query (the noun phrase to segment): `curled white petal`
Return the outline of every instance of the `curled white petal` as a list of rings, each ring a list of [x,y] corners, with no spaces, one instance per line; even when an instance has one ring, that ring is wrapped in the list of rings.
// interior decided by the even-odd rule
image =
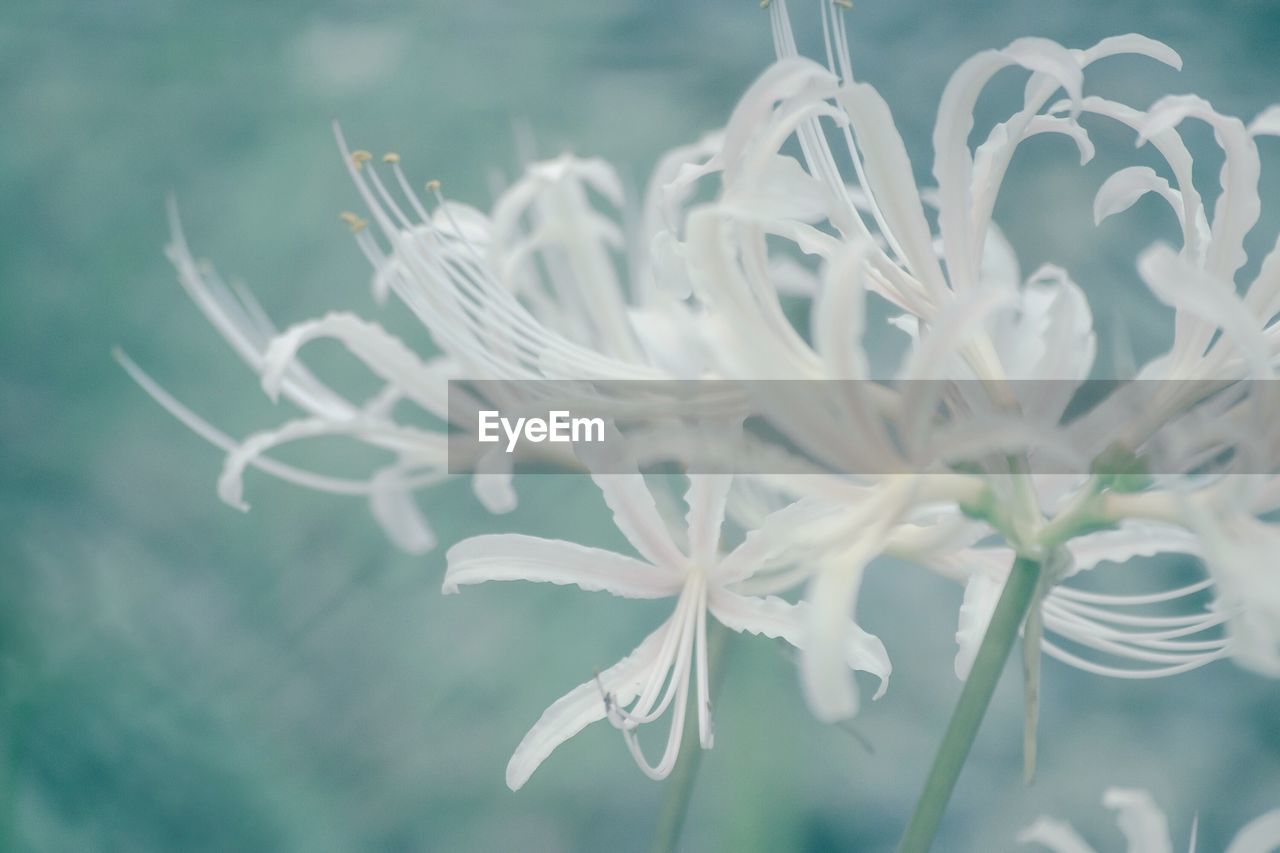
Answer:
[[[377,325],[345,312],[332,312],[321,318],[296,324],[272,340],[265,350],[262,361],[261,381],[264,391],[274,400],[278,395],[287,372],[294,363],[300,349],[309,342],[320,339],[334,339],[341,343],[383,380],[402,390],[405,395],[428,411],[442,418],[447,416],[448,408],[446,391],[450,368],[443,360],[428,365],[399,340]]]
[[[1212,241],[1207,252],[1206,263],[1210,272],[1230,280],[1247,259],[1243,245],[1245,237],[1259,218],[1261,208],[1258,190],[1260,163],[1256,145],[1240,119],[1217,113],[1207,101],[1194,95],[1164,97],[1151,107],[1139,133],[1139,145],[1160,131],[1173,128],[1189,117],[1198,118],[1211,126],[1225,156],[1220,175],[1222,193],[1215,206],[1211,226]]]
[[[744,596],[725,590],[717,590],[712,595],[709,604],[713,617],[733,630],[782,640],[803,651],[809,638],[807,623],[811,616],[811,606],[804,602],[793,604],[775,596]],[[881,682],[873,698],[879,699],[887,688],[892,668],[887,652],[879,638],[865,631],[853,621],[848,620],[844,649],[845,663],[852,670],[871,673]]]
[[[456,593],[461,586],[493,581],[520,580],[577,586],[587,591],[605,591],[618,596],[632,598],[662,598],[675,594],[680,589],[680,579],[664,569],[613,552],[559,540],[552,540],[518,534],[491,534],[466,539],[449,549],[443,588],[445,594]]]
[[[806,597],[809,607],[809,617],[806,634],[801,646],[801,684],[812,712],[820,721],[833,722],[851,717],[857,713],[859,706],[858,691],[847,662],[851,621],[850,617],[866,564],[873,555],[873,541],[865,541],[847,550],[817,573],[810,583]]]
[[[1181,198],[1170,186],[1167,180],[1159,176],[1148,166],[1133,166],[1118,171],[1110,176],[1099,189],[1094,201],[1093,212],[1095,224],[1130,207],[1145,194],[1153,192],[1165,198],[1176,211],[1181,211]]]
[[[1111,788],[1104,792],[1103,802],[1106,807],[1117,811],[1117,822],[1127,841],[1129,853],[1173,853],[1173,845],[1169,834],[1168,819],[1146,791],[1134,789]]]

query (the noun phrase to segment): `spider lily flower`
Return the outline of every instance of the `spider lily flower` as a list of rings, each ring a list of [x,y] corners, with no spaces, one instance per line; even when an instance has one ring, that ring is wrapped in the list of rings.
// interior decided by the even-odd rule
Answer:
[[[1072,51],[1042,40],[1020,40],[1004,51],[986,53],[957,71],[940,108],[935,138],[940,237],[935,240],[903,145],[886,104],[870,86],[854,81],[840,13],[822,6],[828,57],[826,68],[797,55],[784,2],[770,5],[778,60],[745,94],[726,127],[721,148],[703,167],[718,172],[723,187],[717,202],[691,209],[680,244],[712,341],[710,349],[724,375],[755,379],[867,379],[871,374],[861,344],[867,294],[880,296],[907,313],[895,322],[913,336],[913,354],[898,374],[903,380],[963,376],[995,381],[1024,378],[1065,380],[1051,389],[1055,400],[1027,402],[1047,415],[1064,410],[1074,386],[1088,375],[1096,347],[1087,300],[1065,272],[1049,265],[1020,283],[1015,259],[989,217],[1000,181],[1018,143],[1040,132],[1062,132],[1074,139],[1086,160],[1093,147],[1073,117],[1041,113],[1055,91],[1066,90],[1072,105],[1080,105],[1082,73],[1092,62],[1121,53],[1138,53],[1177,66],[1177,56],[1165,46],[1137,36],[1109,39],[1086,51]],[[835,448],[873,460],[892,458],[896,449],[874,425],[857,418],[869,401],[855,398],[846,411],[848,424],[832,425],[830,417],[791,417],[779,425],[803,447],[820,452]],[[996,71],[1011,64],[1033,71],[1023,110],[998,127],[975,153],[966,146],[973,102]],[[771,278],[778,237],[824,268],[814,289],[808,339],[791,326]],[[925,397],[902,420],[922,424],[931,398]],[[856,447],[837,439],[852,425],[860,436]],[[780,152],[791,138],[800,145],[799,161]],[[845,186],[844,173],[856,174],[859,186]],[[789,400],[777,408],[795,414]]]
[[[777,596],[745,594],[739,590],[769,562],[786,540],[763,529],[749,533],[741,544],[724,554],[720,549],[730,475],[690,474],[682,549],[658,511],[655,499],[632,460],[613,457],[606,465],[596,449],[584,446],[580,451],[589,468],[623,473],[592,473],[593,479],[613,513],[614,522],[635,549],[639,558],[566,542],[513,534],[484,535],[465,540],[449,550],[444,592],[456,592],[461,586],[504,579],[567,584],[629,598],[675,598],[675,611],[626,658],[583,683],[551,705],[518,746],[507,767],[506,781],[513,790],[520,788],[555,748],[591,723],[607,718],[622,734],[639,767],[651,778],[662,779],[675,767],[689,701],[693,699],[702,749],[713,745],[706,634],[708,617],[733,630],[781,639],[801,650],[811,641],[808,604],[792,604]],[[876,674],[884,691],[891,668],[882,643],[858,627],[842,610],[831,629],[844,667]],[[660,759],[651,763],[640,747],[636,730],[670,713],[669,733]],[[805,509],[793,507],[782,511],[794,517]],[[776,528],[790,527],[784,518]]]
[[[1026,276],[992,215],[1017,146],[1040,133],[1064,134],[1085,163],[1094,155],[1081,115],[1115,120],[1164,157],[1173,182],[1145,166],[1122,170],[1100,186],[1093,210],[1098,223],[1155,191],[1174,211],[1182,247],[1156,245],[1139,256],[1138,277],[1177,314],[1172,349],[1137,373],[1142,378],[1268,380],[1280,353],[1280,245],[1241,297],[1235,292],[1247,235],[1259,217],[1257,137],[1280,132],[1280,107],[1265,111],[1247,126],[1192,96],[1167,98],[1144,111],[1083,91],[1091,64],[1128,53],[1178,68],[1177,53],[1150,38],[1126,34],[1077,51],[1044,39],[1022,39],[964,62],[944,89],[933,133],[935,188],[921,188],[884,98],[854,77],[842,11],[822,3],[826,64],[799,57],[783,0],[769,11],[777,59],[744,93],[724,128],[662,157],[635,213],[608,163],[566,155],[530,164],[487,212],[445,198],[435,180],[416,192],[395,154],[378,161],[335,130],[339,152],[369,216],[344,215],[373,270],[371,288],[379,303],[393,296],[425,326],[440,355],[418,355],[374,323],[340,312],[278,330],[246,291],[229,289],[192,259],[174,215],[171,258],[196,305],[258,375],[265,393],[299,407],[303,416],[238,442],[207,424],[122,356],[127,371],[166,408],[228,454],[217,488],[224,501],[243,508],[243,474],[250,466],[311,488],[364,496],[395,543],[419,553],[435,542],[413,493],[445,478],[451,403],[473,411],[480,401],[449,389],[448,380],[853,380],[819,407],[783,389],[767,401],[775,427],[830,470],[890,472],[851,476],[691,475],[685,529],[666,527],[642,475],[578,450],[639,558],[526,536],[478,536],[451,549],[444,591],[488,580],[542,580],[632,597],[675,599],[673,614],[628,657],[554,703],[515,751],[506,778],[517,789],[556,747],[592,721],[609,719],[646,773],[659,778],[671,771],[691,698],[704,747],[711,744],[705,629],[708,617],[738,631],[779,637],[801,650],[801,685],[816,716],[829,721],[854,713],[859,699],[851,668],[888,677],[885,649],[851,620],[864,571],[881,554],[912,559],[964,584],[955,671],[964,679],[1016,552],[1048,565],[1029,623],[1028,647],[1089,671],[1119,677],[1169,676],[1229,655],[1267,674],[1280,674],[1280,580],[1265,561],[1277,534],[1259,519],[1280,505],[1280,477],[1204,482],[1185,476],[1121,487],[1073,457],[1079,476],[1034,477],[1034,462],[1073,451],[1056,424],[1093,368],[1097,344],[1086,294],[1060,267],[1045,265]],[[1074,590],[1071,577],[1100,565],[1168,551],[1205,560],[1209,578],[1191,586],[1128,597]],[[334,434],[387,452],[392,459],[364,480],[335,478],[281,464],[269,455],[285,443]],[[938,379],[976,379],[990,402],[1021,407],[1035,417],[979,424],[965,433],[938,426]],[[1190,429],[1202,400],[1173,387],[1136,421],[1098,419],[1103,446],[1138,453],[1153,433],[1184,418]],[[338,342],[367,367],[383,388],[365,403],[342,398],[305,367],[304,348],[320,338]],[[881,388],[863,343],[872,297],[888,302],[911,345],[896,374],[908,390]],[[1193,181],[1192,159],[1178,128],[1191,118],[1210,124],[1223,151],[1222,191],[1210,215]],[[1011,67],[1029,75],[1021,105],[973,148],[974,107],[995,75]],[[1265,460],[1275,449],[1257,428],[1275,408],[1256,404],[1224,411],[1237,436],[1194,433],[1198,453],[1239,449]],[[475,494],[494,513],[514,506],[510,457],[494,452],[471,459]],[[642,754],[637,731],[671,713],[667,745],[656,763]],[[725,513],[749,533],[743,544],[722,554]],[[791,321],[784,299],[810,299],[808,329]],[[1047,380],[1006,400],[1012,380]],[[410,406],[434,424],[426,429],[397,414]],[[689,454],[675,451],[649,460],[689,465]],[[780,597],[804,589],[802,604]]]
[[[395,154],[376,166],[367,151],[351,151],[338,131],[339,148],[385,242],[374,237],[365,218],[343,213],[359,247],[373,265],[372,290],[381,303],[392,292],[424,322],[444,354],[422,358],[377,324],[342,311],[279,330],[246,287],[226,285],[209,264],[194,260],[171,202],[169,256],[184,290],[224,339],[259,377],[265,393],[300,408],[302,417],[236,441],[176,399],[124,354],[117,355],[127,372],[164,408],[228,455],[217,485],[222,500],[244,510],[243,475],[249,466],[315,490],[367,496],[374,516],[398,547],[419,554],[434,546],[435,536],[414,502],[414,492],[447,479],[448,440],[443,429],[409,426],[395,416],[397,407],[413,406],[435,423],[448,425],[450,396],[458,419],[480,404],[447,384],[458,377],[509,379],[548,377],[650,379],[700,375],[703,358],[691,309],[652,286],[655,273],[637,259],[637,280],[657,295],[643,304],[630,305],[613,271],[614,251],[622,241],[621,227],[592,206],[589,192],[620,205],[622,188],[614,171],[601,161],[564,157],[530,166],[525,176],[500,196],[492,216],[443,198],[435,181],[427,184],[434,211],[411,188]],[[268,455],[281,445],[322,436],[345,436],[393,455],[393,460],[363,481],[335,477],[282,464]],[[382,384],[381,391],[362,404],[345,399],[307,368],[301,352],[310,342],[334,340],[359,359]],[[474,459],[473,490],[487,510],[499,514],[515,506],[509,458],[497,452]],[[661,206],[668,217],[680,204],[651,187],[651,225]],[[663,169],[676,170],[695,149],[668,156]]]
[[[1104,792],[1103,805],[1116,812],[1116,821],[1126,840],[1126,850],[1130,853],[1175,853],[1167,818],[1147,792],[1139,789],[1111,788]],[[1017,836],[1022,844],[1035,844],[1057,853],[1094,853],[1094,849],[1066,822],[1043,816]],[[1280,846],[1280,808],[1265,813],[1241,828],[1223,853],[1270,853]],[[1192,822],[1188,847],[1189,853],[1196,853],[1197,820]]]
[[[1256,135],[1275,131],[1275,110],[1265,112],[1249,128],[1194,97],[1166,98],[1145,112],[1081,91],[1082,76],[1093,62],[1123,53],[1140,54],[1178,69],[1181,61],[1170,48],[1134,34],[1105,40],[1086,50],[1070,50],[1044,40],[1024,39],[964,62],[944,91],[934,134],[938,239],[932,238],[906,153],[887,108],[872,88],[854,81],[839,12],[824,7],[827,67],[798,58],[783,2],[770,6],[779,61],[746,94],[727,126],[719,159],[724,188],[717,203],[692,210],[686,232],[693,275],[719,328],[715,350],[728,374],[866,379],[870,374],[860,344],[866,295],[882,297],[907,312],[896,323],[913,337],[913,351],[900,377],[970,376],[982,379],[1057,379],[1025,407],[1055,422],[1091,368],[1096,347],[1087,299],[1062,270],[1047,266],[1019,284],[1015,261],[990,220],[998,188],[1019,143],[1040,132],[1070,136],[1087,162],[1094,147],[1076,117],[1088,113],[1124,124],[1165,158],[1174,174],[1174,186],[1144,166],[1122,171],[1103,184],[1094,207],[1099,223],[1149,191],[1161,193],[1176,213],[1185,246],[1179,253],[1157,245],[1141,256],[1138,270],[1155,295],[1178,312],[1172,352],[1139,374],[1184,379],[1270,377],[1276,336],[1267,324],[1280,307],[1280,256],[1273,252],[1242,299],[1230,281],[1244,262],[1243,239],[1258,217]],[[1140,524],[1121,512],[1105,519],[1119,528],[1066,542],[1067,556],[1044,590],[1041,608],[1046,630],[1096,654],[1121,657],[1132,669],[1083,656],[1047,639],[1044,649],[1068,663],[1099,673],[1128,677],[1174,674],[1232,654],[1270,672],[1274,641],[1265,627],[1274,607],[1270,593],[1247,601],[1238,570],[1227,572],[1218,546],[1229,539],[1180,512]],[[1168,551],[1207,558],[1209,581],[1145,596],[1110,596],[1054,586],[1095,565]],[[1011,549],[972,548],[961,543],[956,553],[928,555],[928,563],[967,582],[956,671],[964,677],[1014,555]],[[789,328],[765,273],[766,237],[787,239],[825,266],[814,300],[809,341]],[[1101,497],[1089,493],[1104,487],[1082,475],[1046,491],[1047,477],[1010,490],[1008,480],[992,480],[1000,504],[1026,504],[1015,516],[1014,546],[1032,548],[1057,517]],[[1031,72],[1021,110],[996,125],[977,149],[969,148],[973,105],[994,74],[1011,65]],[[1177,126],[1190,117],[1212,125],[1224,150],[1223,193],[1209,216],[1191,179],[1191,159]],[[814,201],[773,214],[756,187],[777,185],[779,175],[789,175],[795,197]],[[1148,416],[1154,430],[1183,415],[1197,400],[1159,400]],[[812,444],[829,443],[820,418],[797,418],[796,431],[812,431]],[[1137,448],[1148,434],[1116,423],[1116,442]],[[891,445],[864,428],[867,453],[882,459]],[[1253,589],[1275,588],[1275,578],[1260,568],[1248,575]],[[1190,611],[1176,616],[1139,611],[1183,601]],[[802,156],[783,167],[782,143],[795,137]],[[1216,596],[1212,609],[1199,607],[1206,587]],[[859,187],[846,188],[843,174],[856,174]],[[1135,494],[1112,506],[1142,505]],[[1259,542],[1266,528],[1258,524],[1248,541]],[[1230,638],[1216,635],[1225,622]]]

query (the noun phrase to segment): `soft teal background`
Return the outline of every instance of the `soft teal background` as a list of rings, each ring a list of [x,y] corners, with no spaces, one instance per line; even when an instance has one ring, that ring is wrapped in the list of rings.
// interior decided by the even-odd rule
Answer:
[[[611,158],[636,185],[659,152],[724,122],[736,96],[770,58],[767,18],[752,2],[182,2],[7,2],[0,11],[0,690],[0,847],[7,850],[644,850],[663,789],[640,776],[613,730],[597,725],[560,750],[518,795],[505,789],[502,770],[513,745],[552,699],[628,650],[663,610],[568,589],[510,585],[439,596],[443,549],[419,560],[392,551],[358,502],[316,495],[250,475],[248,516],[223,507],[212,493],[220,456],[150,403],[109,358],[118,343],[192,406],[237,435],[284,419],[183,296],[162,256],[164,195],[177,194],[195,251],[248,281],[282,324],[342,306],[376,317],[417,343],[422,339],[398,309],[373,306],[364,262],[335,215],[355,203],[327,129],[337,116],[359,146],[400,151],[412,175],[441,178],[454,198],[487,203],[490,172],[514,162],[513,121],[526,121],[547,156],[566,148]],[[897,667],[890,692],[855,723],[875,751],[807,716],[788,660],[765,640],[738,644],[717,710],[718,746],[705,759],[685,839],[686,851],[888,850],[912,802],[958,687],[950,670],[958,590],[910,567],[886,564],[874,571],[861,606],[865,625],[885,638]],[[1020,783],[1020,707],[1015,672],[1003,686],[949,814],[940,850],[999,851],[1039,812],[1070,818],[1102,849],[1120,849],[1120,837],[1098,801],[1108,784],[1149,787],[1170,814],[1179,849],[1198,811],[1202,851],[1218,850],[1244,821],[1280,802],[1280,698],[1276,685],[1224,664],[1170,680],[1113,684],[1046,662],[1040,780],[1030,790]],[[924,179],[933,109],[949,71],[972,52],[1036,33],[1077,46],[1134,29],[1169,41],[1187,60],[1182,76],[1129,59],[1098,67],[1097,87],[1142,107],[1164,91],[1196,91],[1246,118],[1280,97],[1280,11],[1268,2],[858,2],[852,20],[857,68],[887,95]],[[1139,352],[1158,352],[1164,315],[1143,296],[1131,271],[1133,254],[1170,225],[1150,200],[1105,232],[1094,231],[1088,207],[1107,168],[1134,162],[1131,136],[1098,125],[1099,161],[1081,172],[1063,140],[1036,141],[1013,171],[999,214],[1030,268],[1046,259],[1068,266],[1093,297],[1105,346],[1120,327]],[[570,477],[521,482],[522,508],[500,521],[484,516],[462,484],[425,499],[445,544],[481,530],[525,530],[615,544],[595,496]],[[1112,571],[1113,584],[1140,586],[1188,576],[1189,566],[1153,563]],[[1264,175],[1265,218],[1252,248],[1259,253],[1280,226],[1280,180]],[[355,382],[349,363],[318,349],[319,363]],[[800,2],[792,13],[811,39],[817,8]],[[355,464],[327,445],[309,459]],[[1199,176],[1212,187],[1218,163],[1210,155]]]

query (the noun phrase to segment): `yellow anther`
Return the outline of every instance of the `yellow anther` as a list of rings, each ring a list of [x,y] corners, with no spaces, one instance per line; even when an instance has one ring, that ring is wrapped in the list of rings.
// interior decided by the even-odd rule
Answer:
[[[353,234],[358,233],[367,227],[367,222],[356,214],[349,211],[343,211],[340,215],[341,220],[348,226]]]
[[[441,187],[441,182],[437,179],[432,179],[426,183],[425,187],[428,192],[435,193],[439,191]]]
[[[361,149],[361,150],[352,151],[351,158],[356,167],[359,168],[366,162],[372,160],[372,155],[369,151]]]
[[[400,154],[393,152],[387,152],[382,158],[384,163],[392,164],[400,162]]]
[[[852,10],[853,6],[852,0],[833,0],[834,5],[842,8],[848,10]]]
[[[761,9],[766,9],[771,5],[771,0],[760,0],[759,4]]]

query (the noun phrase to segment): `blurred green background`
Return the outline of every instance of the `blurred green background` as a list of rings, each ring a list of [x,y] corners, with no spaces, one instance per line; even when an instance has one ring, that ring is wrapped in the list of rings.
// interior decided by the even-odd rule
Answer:
[[[609,2],[185,2],[99,1],[6,3],[0,11],[0,558],[0,847],[7,850],[593,851],[645,849],[663,789],[635,769],[617,733],[597,724],[557,752],[518,795],[505,789],[502,770],[513,747],[549,702],[631,648],[664,609],[563,588],[504,585],[439,596],[444,546],[478,531],[521,530],[609,545],[617,540],[593,491],[568,476],[520,481],[521,509],[502,520],[486,517],[463,482],[425,496],[443,547],[424,558],[407,558],[387,545],[360,502],[305,492],[250,474],[248,516],[222,506],[212,492],[221,457],[150,402],[109,358],[120,344],[178,396],[237,436],[285,419],[182,294],[163,256],[165,194],[176,193],[194,251],[248,282],[282,325],[340,306],[367,314],[419,344],[422,337],[395,304],[379,310],[368,295],[368,270],[335,214],[356,204],[327,126],[337,116],[357,146],[400,152],[411,175],[442,178],[451,197],[487,205],[493,171],[511,173],[515,122],[527,123],[543,156],[566,150],[610,158],[636,187],[660,152],[723,123],[736,97],[771,58],[767,19],[752,0]],[[886,563],[873,571],[861,604],[862,622],[885,639],[896,667],[889,695],[866,708],[855,727],[874,748],[808,717],[789,661],[765,640],[738,642],[717,710],[717,745],[704,761],[684,841],[686,851],[889,850],[915,796],[958,688],[950,667],[960,590],[911,567]],[[1276,685],[1225,664],[1169,680],[1115,683],[1046,663],[1039,782],[1021,785],[1019,679],[1006,678],[946,820],[941,850],[1000,851],[1040,812],[1071,819],[1097,846],[1119,849],[1119,835],[1098,801],[1108,784],[1148,787],[1170,814],[1179,849],[1198,811],[1202,851],[1220,850],[1238,825],[1280,801],[1280,703]],[[969,54],[1033,33],[1078,46],[1134,29],[1170,42],[1187,61],[1181,76],[1134,59],[1100,65],[1091,87],[1144,107],[1162,93],[1195,91],[1247,119],[1280,96],[1280,9],[1271,2],[899,2],[858,0],[851,20],[856,69],[886,95],[924,181],[934,106],[950,71]],[[1068,267],[1093,299],[1104,348],[1120,329],[1139,353],[1159,352],[1166,316],[1143,295],[1131,268],[1135,253],[1170,227],[1165,210],[1147,200],[1104,232],[1091,226],[1091,196],[1110,169],[1133,162],[1132,136],[1098,125],[1099,160],[1082,172],[1064,140],[1037,140],[1014,165],[998,214],[1030,270],[1046,259]],[[1098,581],[1137,586],[1190,577],[1193,566],[1147,560]],[[1264,173],[1264,221],[1251,245],[1256,257],[1280,227],[1280,179]],[[792,6],[803,40],[815,44],[817,2]],[[1191,140],[1208,155],[1197,177],[1216,184],[1210,133]],[[355,383],[351,364],[318,348],[318,363]],[[341,466],[358,462],[325,445],[306,457]],[[1002,118],[1012,103],[982,101],[984,116]]]

